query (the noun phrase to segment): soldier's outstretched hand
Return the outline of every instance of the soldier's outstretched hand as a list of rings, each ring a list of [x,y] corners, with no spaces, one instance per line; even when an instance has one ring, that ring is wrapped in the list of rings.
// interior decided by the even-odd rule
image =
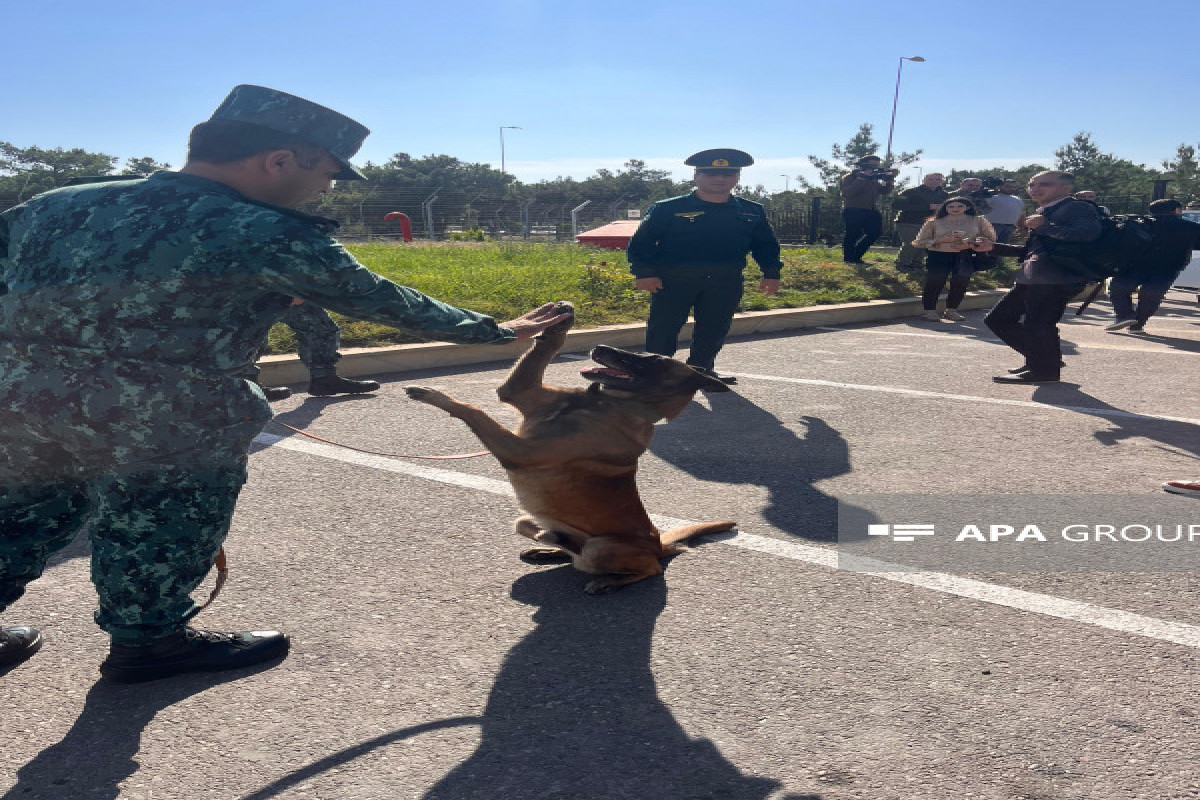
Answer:
[[[524,341],[559,323],[572,320],[574,313],[574,309],[569,302],[562,301],[546,304],[513,320],[501,323],[501,327],[512,330],[516,335],[516,341]]]

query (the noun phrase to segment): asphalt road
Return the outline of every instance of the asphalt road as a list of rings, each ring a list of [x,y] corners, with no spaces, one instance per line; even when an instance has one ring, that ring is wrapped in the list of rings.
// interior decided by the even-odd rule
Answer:
[[[1105,334],[1106,305],[1064,324],[1068,383],[1037,388],[994,385],[989,377],[1019,362],[982,327],[980,311],[961,324],[896,321],[731,341],[720,366],[742,376],[736,393],[701,396],[679,419],[660,427],[639,479],[651,513],[675,520],[737,519],[740,536],[702,544],[671,561],[665,575],[598,598],[582,593],[587,578],[568,567],[532,567],[516,559],[525,542],[510,531],[517,511],[500,468],[489,458],[435,462],[372,456],[305,439],[271,424],[260,439],[228,546],[234,575],[219,602],[196,621],[213,629],[283,628],[295,636],[291,657],[267,670],[122,687],[96,681],[107,638],[92,625],[85,542],[67,549],[4,621],[43,625],[48,643],[38,656],[0,678],[0,791],[4,800],[264,800],[268,798],[480,800],[1068,800],[1199,798],[1200,579],[1193,571],[864,575],[832,568],[838,505],[869,494],[1028,494],[1145,495],[1180,513],[1200,503],[1160,492],[1161,480],[1200,475],[1197,393],[1200,317],[1193,296],[1177,294],[1142,335]],[[280,420],[335,441],[390,454],[451,454],[481,449],[464,427],[438,410],[406,400],[402,386],[431,384],[513,420],[492,394],[508,365],[389,376],[375,397],[321,399],[299,394],[277,405]],[[579,385],[578,360],[560,359],[548,371],[553,383]]]

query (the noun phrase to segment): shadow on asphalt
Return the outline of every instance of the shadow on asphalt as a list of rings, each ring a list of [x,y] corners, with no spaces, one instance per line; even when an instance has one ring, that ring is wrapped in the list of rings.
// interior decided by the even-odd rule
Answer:
[[[568,567],[534,572],[515,581],[511,594],[516,601],[536,607],[536,628],[510,651],[493,686],[482,721],[482,739],[476,753],[441,779],[422,800],[494,800],[498,798],[688,798],[692,800],[764,800],[782,785],[776,780],[742,774],[710,740],[690,737],[659,698],[651,666],[651,644],[656,621],[666,604],[666,584],[661,577],[640,582],[607,597],[591,597],[581,590],[588,577]],[[790,795],[786,800],[820,800],[819,795]]]
[[[1104,446],[1116,446],[1124,439],[1141,438],[1159,442],[1159,448],[1177,454],[1200,460],[1200,429],[1190,423],[1133,416],[1125,417],[1096,414],[1099,418],[1111,425],[1108,429],[1095,431],[1092,436]],[[1032,401],[1062,407],[1087,415],[1090,408],[1099,411],[1125,411],[1081,390],[1078,384],[1064,383],[1039,385],[1030,397]],[[1177,476],[1164,476],[1161,480],[1167,480]]]
[[[79,717],[61,741],[45,749],[16,772],[17,782],[0,800],[114,800],[122,796],[120,784],[136,773],[140,765],[135,758],[140,749],[142,733],[159,712],[189,697],[228,682],[241,679],[271,668],[280,662],[273,661],[245,669],[214,675],[194,675],[134,685],[119,685],[100,680],[90,689]]]
[[[268,800],[331,769],[340,768],[380,748],[431,731],[469,725],[481,726],[481,744],[472,756],[447,774],[423,796],[423,800],[495,800],[499,798],[548,798],[574,800],[636,797],[699,800],[765,800],[782,785],[779,781],[742,774],[709,740],[690,738],[659,698],[650,665],[654,626],[666,603],[666,585],[662,578],[643,581],[601,599],[582,592],[588,577],[566,567],[530,573],[514,583],[511,594],[515,601],[540,608],[533,617],[538,626],[507,655],[493,687],[483,716],[450,718],[397,730],[332,754],[238,799]],[[819,794],[788,794],[781,800],[823,800]],[[136,734],[123,736],[130,744],[117,753],[136,752]],[[150,712],[128,726],[140,730],[152,716]],[[184,692],[170,701],[153,704],[159,709],[191,692]]]
[[[693,402],[679,418],[657,430],[649,449],[654,455],[699,479],[722,484],[752,484],[764,487],[769,493],[763,518],[781,532],[813,541],[834,542],[837,538],[837,500],[814,487],[814,482],[850,472],[849,446],[840,433],[818,417],[798,416],[792,421],[782,420],[735,391],[730,393],[708,395],[712,408]],[[713,442],[727,442],[725,451],[714,452]],[[803,427],[803,435],[792,429]]]

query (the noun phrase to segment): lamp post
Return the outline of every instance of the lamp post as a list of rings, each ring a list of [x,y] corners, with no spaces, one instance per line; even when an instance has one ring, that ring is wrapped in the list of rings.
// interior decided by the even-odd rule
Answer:
[[[895,121],[902,70],[904,61],[923,62],[927,59],[919,56],[914,57],[900,57],[895,88],[894,99],[889,130],[885,160],[885,164],[890,165],[891,158],[893,134]]]
[[[781,174],[780,177],[784,177],[785,179],[785,192],[789,192],[789,176],[785,174]]]
[[[501,172],[505,173],[505,152],[504,129],[522,129],[518,126],[500,126],[499,130],[500,136],[501,166]]]

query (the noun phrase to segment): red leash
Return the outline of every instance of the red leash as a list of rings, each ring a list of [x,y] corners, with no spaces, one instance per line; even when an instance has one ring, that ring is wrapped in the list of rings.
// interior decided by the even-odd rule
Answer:
[[[488,450],[472,453],[436,456],[388,453],[363,449],[340,443],[317,436],[274,419],[270,422],[312,439],[361,453],[397,458],[437,460],[447,460],[471,458],[491,454]]]

